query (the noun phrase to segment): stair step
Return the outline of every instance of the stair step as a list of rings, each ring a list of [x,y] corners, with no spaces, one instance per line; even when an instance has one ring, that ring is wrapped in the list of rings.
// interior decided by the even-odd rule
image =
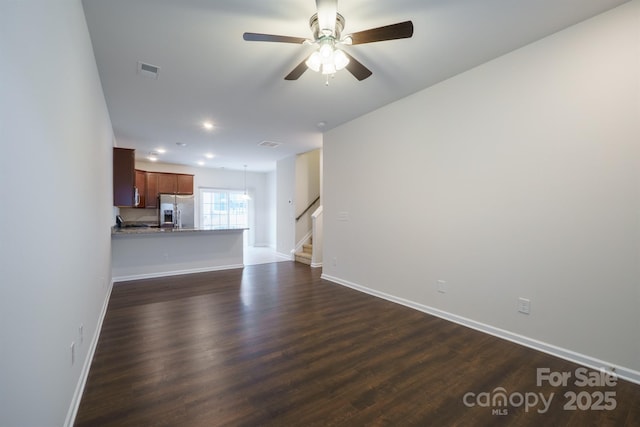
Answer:
[[[309,265],[311,265],[312,261],[313,245],[310,239],[308,242],[302,245],[301,251],[295,253],[294,257],[295,261]]]
[[[295,254],[295,261],[303,263],[309,265],[311,264],[312,257],[310,253],[302,252],[298,252],[296,253]]]

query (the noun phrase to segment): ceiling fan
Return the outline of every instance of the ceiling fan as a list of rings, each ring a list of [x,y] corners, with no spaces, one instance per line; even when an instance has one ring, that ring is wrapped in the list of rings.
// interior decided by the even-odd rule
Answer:
[[[365,66],[348,53],[337,47],[341,45],[354,45],[413,37],[413,25],[411,21],[407,21],[362,31],[342,36],[345,23],[344,17],[337,12],[337,0],[316,0],[317,12],[310,19],[309,23],[314,39],[277,35],[245,32],[242,36],[244,40],[316,45],[318,49],[293,69],[285,78],[285,80],[296,80],[309,68],[326,76],[326,80],[337,71],[345,68],[357,79],[361,81],[372,75],[372,71]]]

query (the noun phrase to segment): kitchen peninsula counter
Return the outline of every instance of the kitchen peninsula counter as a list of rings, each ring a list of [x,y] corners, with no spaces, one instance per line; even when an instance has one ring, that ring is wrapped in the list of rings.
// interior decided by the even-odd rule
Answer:
[[[247,228],[211,227],[181,228],[164,227],[150,226],[146,227],[142,226],[118,228],[114,226],[111,231],[112,236],[113,235],[149,234],[168,233],[182,233],[205,232],[223,233],[226,232],[234,232],[247,230]]]
[[[202,272],[238,268],[243,268],[243,235],[246,228],[222,228],[216,227],[178,228],[140,227],[121,228],[113,227],[111,231],[112,237],[112,277],[115,282]]]

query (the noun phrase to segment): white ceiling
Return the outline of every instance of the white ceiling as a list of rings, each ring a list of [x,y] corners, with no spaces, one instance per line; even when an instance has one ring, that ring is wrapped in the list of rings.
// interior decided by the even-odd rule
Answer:
[[[337,9],[347,19],[343,34],[408,20],[414,23],[414,38],[351,46],[343,48],[374,72],[371,77],[359,83],[347,70],[339,71],[326,87],[322,76],[308,69],[298,81],[285,81],[284,77],[313,50],[312,46],[278,43],[243,41],[244,31],[311,38],[307,20],[315,11],[314,0],[83,0],[84,7],[100,75],[118,146],[136,149],[137,158],[143,159],[153,150],[165,148],[159,161],[194,166],[198,160],[206,161],[205,167],[240,169],[246,164],[250,171],[271,171],[279,159],[321,147],[322,132],[623,3],[628,0],[375,0],[340,0]],[[146,78],[137,73],[138,60],[160,67],[158,80]],[[276,148],[265,148],[257,145],[264,140],[282,143]],[[207,132],[201,125],[206,120],[213,122],[216,129]],[[203,157],[208,151],[216,156],[210,160]],[[186,147],[177,147],[176,142],[188,143]]]

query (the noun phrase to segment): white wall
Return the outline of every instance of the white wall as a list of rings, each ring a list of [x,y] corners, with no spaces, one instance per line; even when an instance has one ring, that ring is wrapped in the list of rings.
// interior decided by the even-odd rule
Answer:
[[[249,202],[250,216],[250,226],[248,243],[253,246],[275,246],[274,234],[274,222],[272,215],[275,203],[275,195],[274,182],[269,179],[269,174],[260,172],[248,172],[246,173],[247,191],[251,198]],[[244,191],[244,171],[190,167],[181,165],[136,161],[136,168],[142,170],[153,172],[185,173],[194,175],[195,213],[196,217],[195,224],[199,225],[200,218],[199,203],[199,188],[213,188],[228,189],[240,191]],[[126,208],[122,210],[124,220],[131,220],[152,221],[156,220],[157,210],[153,209],[146,209]]]
[[[2,145],[0,160],[0,197],[5,203],[0,212],[0,334],[0,426],[60,426],[70,419],[88,363],[98,324],[110,291],[110,231],[112,212],[112,132],[80,0],[22,0],[0,2],[0,130]],[[75,344],[75,363],[71,363],[71,342]],[[79,326],[84,325],[84,340],[80,341]]]
[[[324,197],[325,219],[324,276],[345,284],[358,286],[472,321],[557,347],[623,369],[640,381],[640,101],[640,2],[636,0],[404,99],[324,134]],[[531,299],[531,315],[516,313],[518,296]],[[437,293],[436,280],[447,281],[447,293]]]
[[[267,217],[268,221],[266,242],[268,242],[267,246],[271,247],[274,249],[276,248],[277,234],[277,174],[276,170],[271,172],[267,173],[267,185],[266,185],[269,203],[267,205],[268,213]]]
[[[276,171],[276,252],[287,257],[291,257],[295,244],[295,189],[296,167],[296,156],[291,156],[277,162]]]

